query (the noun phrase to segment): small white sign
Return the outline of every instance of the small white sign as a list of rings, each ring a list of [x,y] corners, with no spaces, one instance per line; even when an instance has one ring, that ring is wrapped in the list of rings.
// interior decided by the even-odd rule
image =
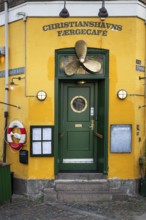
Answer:
[[[40,155],[41,153],[41,142],[33,142],[32,147],[32,151],[33,155]]]
[[[43,142],[43,154],[51,154],[52,152],[51,142]]]
[[[90,110],[90,116],[94,116],[94,107],[91,107]]]
[[[41,140],[41,128],[33,128],[32,133],[32,140]]]
[[[43,128],[43,140],[52,140],[52,128]]]

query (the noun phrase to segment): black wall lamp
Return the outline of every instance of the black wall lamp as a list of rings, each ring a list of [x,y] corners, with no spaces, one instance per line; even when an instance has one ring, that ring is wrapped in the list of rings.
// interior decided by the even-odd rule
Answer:
[[[105,0],[102,0],[102,6],[99,10],[98,16],[99,16],[101,20],[103,20],[108,17],[108,13],[106,8],[105,7]]]
[[[0,57],[3,56],[5,56],[5,47],[0,47]]]
[[[59,14],[60,17],[62,18],[66,18],[70,16],[70,15],[66,7],[66,0],[64,0],[64,7]]]
[[[146,79],[146,77],[143,77],[139,76],[139,80]]]
[[[13,77],[9,85],[10,85],[10,89],[13,90],[15,85],[16,86],[19,85],[15,83],[14,80],[21,80],[25,78],[26,77]]]

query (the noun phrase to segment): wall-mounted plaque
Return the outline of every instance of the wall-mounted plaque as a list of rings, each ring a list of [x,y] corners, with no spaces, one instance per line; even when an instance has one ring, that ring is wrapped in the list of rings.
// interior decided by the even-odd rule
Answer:
[[[131,152],[132,138],[132,125],[126,124],[117,124],[115,125],[111,125],[111,152],[114,153],[129,153]]]

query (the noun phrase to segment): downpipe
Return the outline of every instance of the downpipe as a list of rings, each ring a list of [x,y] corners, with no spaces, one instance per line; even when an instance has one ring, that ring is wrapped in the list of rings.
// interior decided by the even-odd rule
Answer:
[[[33,98],[37,96],[33,95],[27,95],[27,76],[26,72],[27,64],[27,54],[26,56],[27,52],[26,49],[27,51],[27,45],[26,47],[27,41],[27,29],[26,31],[27,27],[27,16],[25,12],[19,12],[18,11],[17,16],[21,16],[23,20],[24,24],[24,61],[25,73],[24,71],[25,79],[25,97],[30,97],[28,98],[33,97]]]
[[[4,126],[4,134],[3,151],[3,162],[6,162],[6,148],[7,144],[6,142],[7,136],[7,131],[8,117],[9,113],[8,115],[8,78],[9,62],[9,57],[8,40],[8,4],[7,0],[5,0],[4,3],[5,19],[5,104],[6,102],[5,106],[4,117],[5,121]]]

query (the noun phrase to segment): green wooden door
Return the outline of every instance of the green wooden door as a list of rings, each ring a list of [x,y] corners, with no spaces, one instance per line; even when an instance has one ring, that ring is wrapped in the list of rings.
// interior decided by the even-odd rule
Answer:
[[[87,83],[82,85],[75,83],[65,83],[65,82],[61,84],[60,113],[60,132],[59,136],[60,162],[60,170],[96,170],[97,166],[96,165],[96,153],[97,145],[96,143],[97,139],[94,134],[95,118],[95,112],[97,107],[95,105],[97,102],[95,95],[95,87],[94,83]]]

